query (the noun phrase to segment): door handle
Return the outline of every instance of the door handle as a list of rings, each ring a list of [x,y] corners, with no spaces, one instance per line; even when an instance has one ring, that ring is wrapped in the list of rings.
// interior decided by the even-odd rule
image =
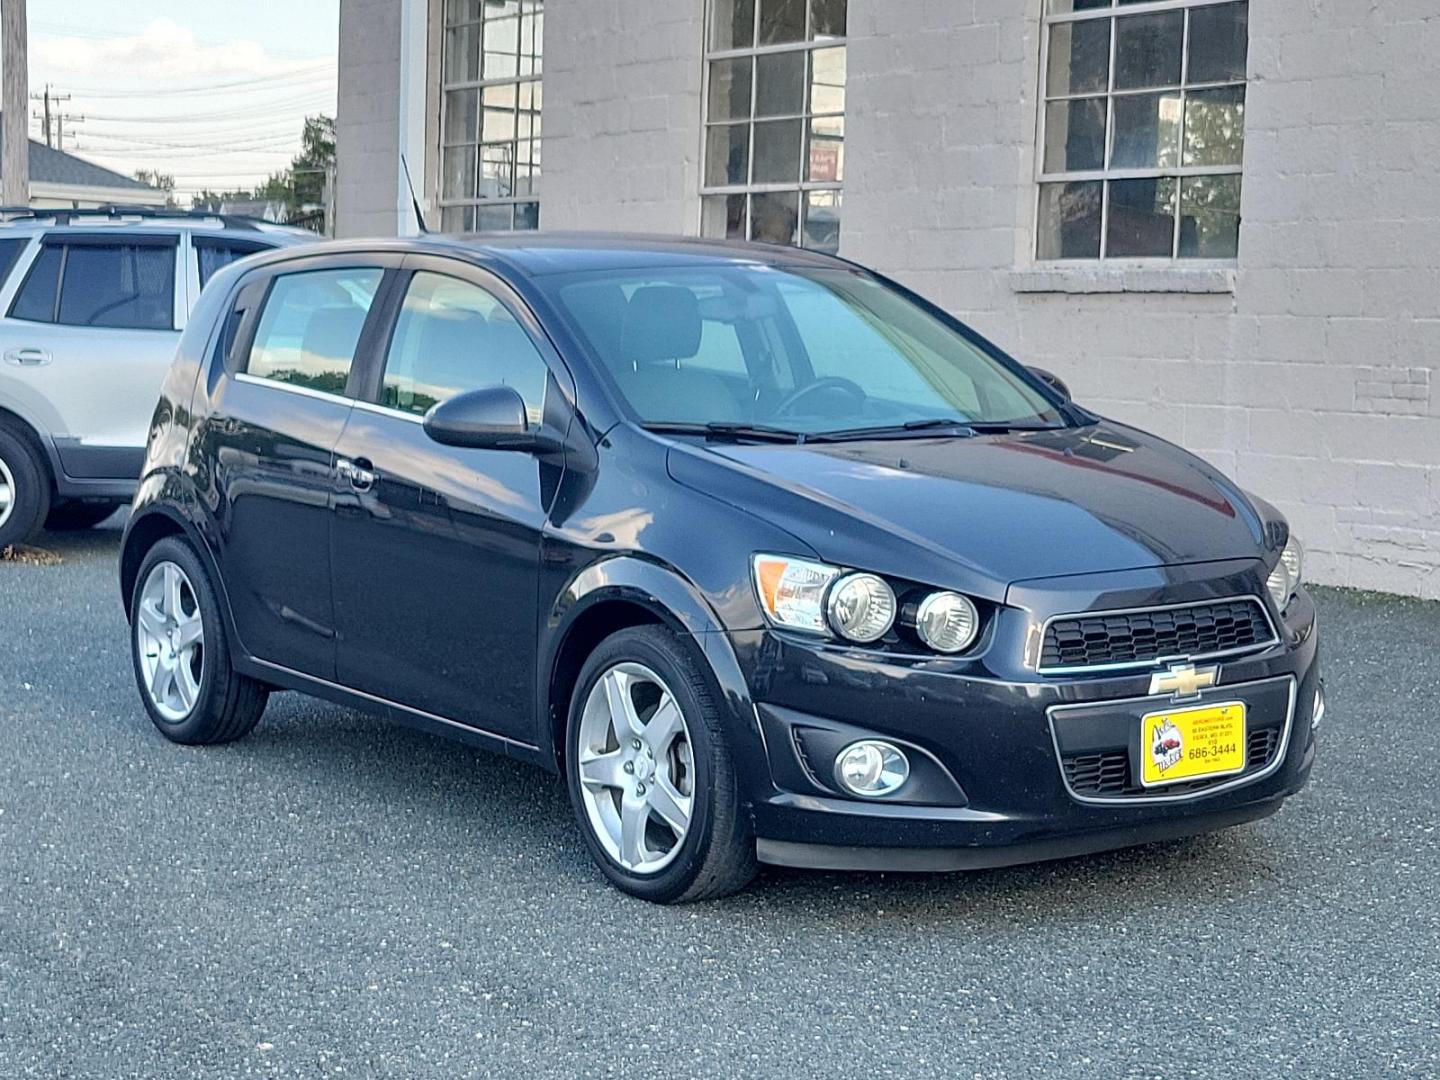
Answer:
[[[352,489],[358,492],[367,492],[372,489],[378,478],[369,461],[363,458],[353,461],[342,458],[337,461],[336,470],[340,478],[347,481]]]
[[[4,354],[5,360],[10,363],[21,366],[41,366],[49,363],[52,355],[44,349],[32,347],[26,347],[7,350]]]

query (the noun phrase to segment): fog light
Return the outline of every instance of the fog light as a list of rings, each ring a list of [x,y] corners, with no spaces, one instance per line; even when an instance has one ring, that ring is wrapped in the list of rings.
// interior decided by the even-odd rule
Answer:
[[[895,792],[907,781],[910,770],[908,759],[898,747],[882,741],[864,740],[845,747],[836,757],[835,774],[838,782],[847,791],[863,797],[881,797]]]
[[[1323,718],[1326,708],[1323,684],[1316,687],[1312,708],[1312,730],[1318,728]]]

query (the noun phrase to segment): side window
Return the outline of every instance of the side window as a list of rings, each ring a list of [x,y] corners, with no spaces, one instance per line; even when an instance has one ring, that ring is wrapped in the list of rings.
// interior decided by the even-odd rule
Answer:
[[[0,239],[0,284],[7,278],[15,263],[29,242],[28,238],[18,239]]]
[[[240,241],[232,241],[196,236],[193,240],[198,262],[199,282],[203,289],[213,275],[225,266],[237,260],[260,251],[267,250],[267,245]]]
[[[63,247],[54,245],[45,245],[35,259],[11,306],[10,317],[29,321],[54,322],[58,294],[59,275],[63,254]]]
[[[63,269],[57,322],[68,325],[114,328],[166,330],[174,327],[175,246],[171,245],[87,244],[68,244]]]
[[[421,272],[412,277],[389,349],[379,403],[388,407],[421,415],[435,404],[461,392],[502,384],[513,387],[523,397],[531,423],[540,423],[548,368],[523,328],[496,297],[477,285],[436,273]]]
[[[384,274],[379,268],[349,268],[336,270],[305,271],[279,275],[273,280],[258,322],[245,369],[251,375],[334,394],[344,394],[356,348],[372,301]]]

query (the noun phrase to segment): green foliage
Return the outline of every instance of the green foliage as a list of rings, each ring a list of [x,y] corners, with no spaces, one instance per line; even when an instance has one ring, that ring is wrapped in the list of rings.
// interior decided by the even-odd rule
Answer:
[[[333,166],[335,158],[335,123],[332,117],[318,115],[305,118],[300,153],[293,158],[289,167],[273,174],[254,189],[216,192],[206,188],[194,197],[191,205],[198,209],[219,210],[222,204],[240,201],[256,201],[281,204],[284,221],[321,231],[324,225],[324,197],[326,172]]]

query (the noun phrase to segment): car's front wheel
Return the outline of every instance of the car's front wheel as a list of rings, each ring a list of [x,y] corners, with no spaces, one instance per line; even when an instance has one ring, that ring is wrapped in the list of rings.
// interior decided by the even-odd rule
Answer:
[[[739,787],[719,708],[701,658],[683,637],[657,625],[625,629],[604,640],[583,666],[571,704],[567,740],[567,778],[571,799],[592,856],[613,884],[633,895],[662,904],[721,897],[745,887],[756,871],[754,843],[741,813]]]
[[[193,745],[223,743],[243,737],[256,725],[266,705],[269,692],[264,685],[233,670],[222,615],[203,563],[188,544],[176,536],[160,540],[147,554],[139,569],[131,600],[131,648],[134,673],[145,708],[162,735],[175,742]]]

